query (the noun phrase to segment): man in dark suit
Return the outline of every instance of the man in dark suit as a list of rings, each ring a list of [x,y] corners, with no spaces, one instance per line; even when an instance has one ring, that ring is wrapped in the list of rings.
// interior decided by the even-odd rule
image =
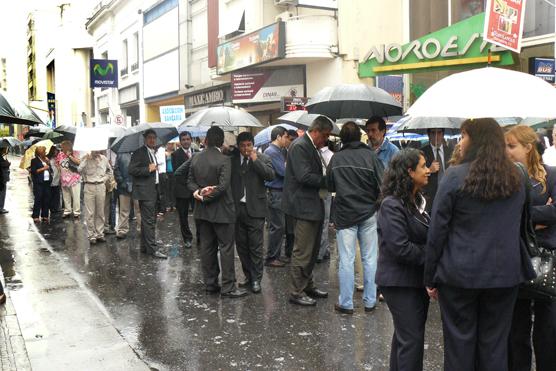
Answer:
[[[236,215],[230,183],[231,179],[231,159],[220,151],[224,141],[224,133],[221,128],[214,126],[207,131],[206,142],[207,148],[192,158],[189,172],[187,185],[196,201],[194,217],[198,221],[201,235],[200,254],[205,286],[208,293],[216,293],[220,291],[222,297],[241,297],[247,294],[246,290],[236,288],[235,282],[234,249],[234,226]],[[222,273],[222,287],[218,283],[218,278],[220,271],[218,260],[218,251],[219,247]]]
[[[445,171],[449,166],[448,162],[449,162],[452,156],[453,149],[447,145],[444,139],[444,129],[440,128],[435,129],[428,129],[427,132],[429,139],[429,143],[421,149],[423,151],[426,161],[426,165],[431,171],[428,184],[424,189],[424,193],[427,202],[426,209],[429,213],[432,209],[432,205],[437,191],[438,185],[443,176]]]
[[[291,303],[304,306],[314,306],[317,302],[312,298],[324,298],[328,296],[327,292],[317,289],[313,282],[312,272],[316,261],[320,245],[324,215],[323,197],[325,196],[326,178],[324,160],[318,150],[324,146],[333,128],[332,123],[325,116],[319,116],[312,123],[307,133],[294,141],[288,151],[285,179],[283,193],[283,204],[285,215],[291,215],[295,220],[295,239],[291,263],[291,286],[289,299]]]
[[[266,192],[265,181],[272,181],[275,176],[271,159],[263,153],[258,153],[253,149],[254,143],[253,135],[248,132],[241,132],[237,138],[237,145],[239,149],[235,151],[232,157],[232,175],[231,182],[237,217],[235,226],[236,247],[246,279],[245,286],[249,285],[253,293],[259,293],[261,289],[260,284],[263,273],[263,232],[265,219],[268,215],[268,209],[266,201]]]
[[[157,138],[156,132],[151,129],[144,131],[144,139],[145,145],[134,152],[131,158],[128,170],[130,175],[133,177],[132,194],[133,199],[138,200],[141,214],[141,252],[152,255],[157,258],[165,259],[168,257],[158,250],[155,237],[156,221],[156,210],[157,190],[159,182],[159,177],[155,154],[155,149]]]
[[[189,166],[187,165],[180,169],[181,166],[193,157],[196,152],[194,150],[191,146],[192,141],[191,132],[185,131],[179,134],[179,138],[181,147],[172,153],[171,157],[175,180],[176,180],[175,187],[176,206],[178,213],[180,224],[180,228],[185,248],[191,248],[193,236],[189,226],[188,217],[189,208],[191,203],[192,193],[187,186],[187,179],[189,170]]]

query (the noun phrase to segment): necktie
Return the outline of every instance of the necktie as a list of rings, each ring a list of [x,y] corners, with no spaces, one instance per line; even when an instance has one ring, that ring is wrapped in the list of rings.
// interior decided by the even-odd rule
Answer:
[[[185,154],[186,161],[189,160],[190,156],[190,154],[188,150],[184,150]]]
[[[243,190],[243,197],[246,197],[245,181],[244,178],[246,176],[248,169],[248,162],[249,158],[245,156],[242,159],[242,163],[240,167],[240,169],[241,177],[240,175],[241,181],[241,186]]]
[[[442,157],[440,151],[440,147],[436,147],[436,158],[439,163],[440,167],[439,165],[438,177],[439,179],[443,176],[444,170],[444,165]]]

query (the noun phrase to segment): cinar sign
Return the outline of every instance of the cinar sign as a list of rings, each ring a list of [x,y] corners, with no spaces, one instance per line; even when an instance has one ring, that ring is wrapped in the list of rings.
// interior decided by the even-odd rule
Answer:
[[[483,25],[485,14],[483,13],[428,35],[404,45],[396,44],[373,46],[365,57],[363,62],[359,66],[359,77],[372,77],[385,74],[411,73],[445,69],[454,69],[476,64],[486,64],[489,58],[488,50],[492,50],[491,65],[506,65],[513,64],[513,59],[510,52],[501,52],[488,42],[484,41],[481,32]]]

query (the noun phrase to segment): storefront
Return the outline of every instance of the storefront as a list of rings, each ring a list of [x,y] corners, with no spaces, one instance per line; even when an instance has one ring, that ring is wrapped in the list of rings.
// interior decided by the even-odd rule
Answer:
[[[191,114],[201,109],[216,106],[225,105],[229,106],[232,104],[231,97],[231,88],[229,83],[222,84],[199,89],[189,93],[185,94],[184,98],[185,110],[186,114]]]

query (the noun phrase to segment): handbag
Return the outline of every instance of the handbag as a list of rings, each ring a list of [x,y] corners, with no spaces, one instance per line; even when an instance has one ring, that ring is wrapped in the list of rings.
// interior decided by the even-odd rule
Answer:
[[[520,297],[531,299],[551,299],[556,298],[556,267],[554,263],[555,257],[554,252],[539,245],[536,236],[530,213],[530,196],[531,188],[528,175],[522,164],[517,164],[525,178],[526,192],[525,203],[523,208],[521,220],[521,238],[525,245],[528,256],[531,260],[531,264],[537,277],[520,285]]]

